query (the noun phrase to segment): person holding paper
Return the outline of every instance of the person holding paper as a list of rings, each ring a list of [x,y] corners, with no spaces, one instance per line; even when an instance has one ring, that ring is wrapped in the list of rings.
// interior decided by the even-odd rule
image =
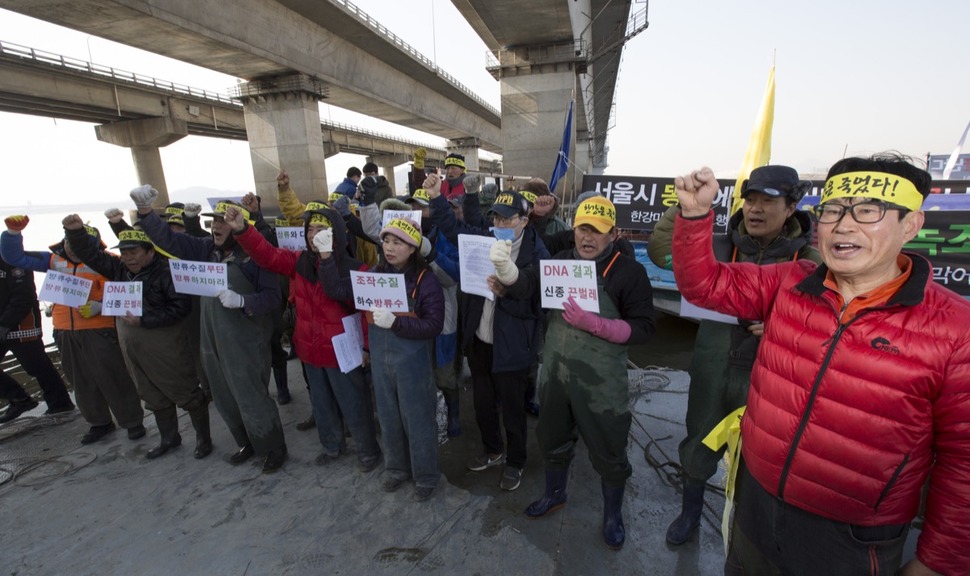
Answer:
[[[901,250],[919,235],[924,223],[923,200],[931,194],[931,176],[907,157],[892,153],[840,159],[829,169],[815,214],[821,265],[803,259],[769,266],[718,262],[712,250],[712,204],[718,193],[718,181],[708,167],[674,180],[681,210],[676,219],[673,240],[674,273],[684,297],[697,305],[731,315],[764,322],[765,329],[752,372],[746,408],[740,422],[742,458],[736,485],[736,506],[724,574],[896,574],[902,576],[970,573],[970,308],[968,301],[935,282],[931,262]],[[913,559],[901,566],[908,530],[924,501],[924,519]]]
[[[354,313],[352,298],[333,298],[325,290],[321,277],[324,266],[330,266],[333,276],[349,279],[349,270],[366,270],[366,265],[350,257],[345,250],[347,239],[342,220],[336,212],[323,204],[310,202],[304,215],[306,249],[299,252],[273,247],[247,222],[240,209],[228,207],[225,217],[236,239],[258,265],[290,279],[290,292],[295,302],[297,314],[292,343],[302,363],[307,378],[315,423],[323,450],[315,459],[317,466],[334,462],[346,449],[343,427],[345,422],[356,442],[359,471],[366,473],[376,468],[381,461],[381,451],[376,439],[376,431],[369,391],[361,365],[345,373],[340,369],[333,339],[345,333],[343,318]]]
[[[130,196],[137,206],[142,228],[155,245],[179,258],[191,261],[226,263],[229,288],[220,292],[217,297],[200,298],[202,359],[215,405],[240,449],[228,458],[232,465],[241,464],[256,454],[263,459],[263,473],[274,473],[284,465],[287,455],[287,448],[277,405],[269,394],[267,385],[270,375],[270,340],[272,333],[272,312],[280,306],[279,280],[276,274],[259,267],[236,241],[224,217],[229,206],[242,207],[231,201],[219,201],[213,212],[202,215],[213,217],[211,238],[196,238],[174,232],[151,210],[152,203],[159,193],[148,184],[131,190]]]
[[[394,492],[412,476],[416,485],[411,499],[423,502],[431,497],[440,479],[437,455],[436,391],[433,375],[433,340],[442,331],[445,309],[444,298],[440,284],[419,252],[422,240],[418,223],[405,219],[392,219],[381,232],[383,257],[375,272],[403,274],[408,300],[408,314],[393,313],[383,308],[372,308],[373,325],[369,332],[374,387],[385,452],[385,470],[382,480],[383,491]]]
[[[678,545],[685,543],[700,525],[707,480],[714,475],[725,448],[715,452],[702,443],[703,439],[727,416],[746,403],[752,367],[764,327],[764,323],[747,320],[731,325],[711,320],[702,320],[698,328],[692,360],[688,370],[690,382],[686,420],[687,434],[679,446],[683,490],[681,513],[669,526],[666,536],[667,543]],[[812,223],[808,213],[796,210],[797,203],[812,186],[809,181],[800,181],[798,173],[792,168],[780,165],[757,167],[742,184],[742,208],[729,219],[727,235],[716,236],[713,241],[716,258],[722,262],[747,262],[764,265],[802,259],[817,263],[821,262],[820,254],[811,245]],[[672,237],[679,206],[672,206],[655,227],[648,246],[648,255],[658,267],[672,269]]]
[[[55,271],[91,280],[92,286],[87,303],[77,309],[55,303],[52,310],[53,336],[61,355],[62,367],[67,379],[73,386],[78,408],[90,427],[80,441],[84,444],[96,442],[117,428],[115,422],[127,430],[128,438],[134,441],[145,436],[144,413],[135,385],[128,371],[120,348],[114,319],[100,314],[105,278],[83,263],[65,238],[50,247],[49,251],[25,251],[22,232],[29,222],[28,216],[10,216],[5,221],[7,228],[0,236],[0,253],[5,261],[12,265],[39,272]],[[73,402],[58,401],[51,411],[72,410]],[[100,234],[96,228],[85,226],[84,230],[101,244]]]
[[[615,207],[607,198],[596,196],[578,205],[574,218],[575,248],[558,253],[554,258],[595,262],[599,314],[584,310],[571,297],[564,303],[564,311],[551,310],[545,337],[544,361],[539,388],[541,409],[536,431],[545,464],[545,490],[543,496],[529,505],[524,513],[531,518],[538,518],[563,507],[567,499],[566,488],[578,432],[586,445],[593,467],[600,476],[604,505],[603,538],[609,549],[621,549],[625,541],[622,508],[625,484],[632,471],[627,455],[628,435],[632,420],[629,404],[627,362],[629,346],[646,343],[656,328],[651,285],[645,269],[634,259],[621,253],[615,245]],[[540,283],[538,272],[530,272],[511,279],[498,278],[514,298],[538,295]]]
[[[40,311],[32,271],[12,266],[0,259],[0,356],[5,356],[8,351],[12,353],[26,372],[37,380],[48,406],[73,405],[65,385],[44,349]],[[38,402],[31,397],[17,381],[4,371],[0,371],[0,398],[8,401],[8,407],[0,416],[0,423],[7,423],[38,406]]]
[[[123,230],[119,234],[120,257],[105,252],[99,243],[85,233],[80,217],[76,214],[65,217],[62,222],[67,240],[84,263],[103,276],[117,282],[140,282],[142,286],[142,313],[139,317],[129,313],[116,319],[119,341],[128,369],[147,408],[153,412],[160,435],[160,444],[146,453],[146,458],[154,459],[181,445],[176,405],[188,413],[196,433],[195,459],[204,458],[212,452],[208,403],[197,379],[193,364],[186,360],[192,358],[189,317],[192,305],[191,296],[175,292],[167,259],[157,251],[145,233],[139,230]]]
[[[499,485],[502,490],[513,491],[520,486],[527,455],[526,391],[529,370],[537,360],[542,322],[538,291],[516,297],[507,293],[504,284],[513,283],[521,271],[536,272],[540,260],[550,256],[535,230],[528,227],[527,202],[519,193],[512,191],[500,193],[491,208],[494,226],[490,230],[471,226],[457,220],[440,190],[440,180],[437,174],[430,174],[424,183],[429,195],[433,222],[448,239],[456,243],[458,234],[493,235],[497,240],[490,251],[493,263],[498,259],[495,276],[487,280],[495,298],[466,294],[463,300],[461,312],[463,343],[471,372],[477,424],[482,434],[483,452],[468,461],[468,470],[479,471],[505,464]]]

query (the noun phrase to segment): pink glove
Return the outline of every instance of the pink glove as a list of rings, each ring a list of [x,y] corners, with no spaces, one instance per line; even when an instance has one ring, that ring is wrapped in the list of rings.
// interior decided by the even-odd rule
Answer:
[[[623,344],[629,340],[631,329],[630,324],[621,319],[606,319],[595,313],[583,310],[571,296],[564,305],[563,319],[572,326],[590,333],[611,343]]]

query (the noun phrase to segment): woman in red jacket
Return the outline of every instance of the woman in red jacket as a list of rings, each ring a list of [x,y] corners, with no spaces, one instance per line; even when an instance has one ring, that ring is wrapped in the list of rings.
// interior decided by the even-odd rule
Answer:
[[[345,280],[349,291],[349,270],[364,270],[367,266],[350,258],[346,251],[346,238],[342,218],[325,204],[311,201],[304,212],[306,249],[298,252],[273,247],[246,221],[241,211],[233,207],[228,208],[224,219],[232,228],[238,242],[260,267],[290,277],[290,291],[295,300],[297,313],[292,343],[306,371],[314,417],[323,450],[315,459],[316,465],[324,465],[336,459],[346,448],[340,414],[357,444],[359,469],[365,474],[376,468],[381,461],[381,451],[377,441],[369,390],[364,379],[362,366],[344,374],[339,367],[332,338],[344,333],[343,318],[355,312],[350,299],[329,292],[322,281],[324,273]]]

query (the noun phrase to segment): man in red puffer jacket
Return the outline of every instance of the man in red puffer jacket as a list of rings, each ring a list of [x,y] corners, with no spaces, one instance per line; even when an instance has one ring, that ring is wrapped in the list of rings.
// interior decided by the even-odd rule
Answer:
[[[689,302],[735,316],[763,320],[766,328],[753,370],[747,408],[741,424],[743,464],[738,476],[737,507],[725,574],[899,574],[903,576],[970,573],[970,374],[970,303],[934,282],[930,262],[900,251],[923,227],[922,200],[929,193],[930,175],[899,156],[883,155],[867,158],[845,158],[832,166],[816,212],[820,266],[805,260],[766,266],[717,263],[711,250],[712,220],[711,204],[719,188],[712,172],[705,168],[675,181],[682,212],[676,219],[673,246],[674,260],[692,264],[675,268],[676,282]],[[922,486],[930,478],[924,525],[914,558],[899,569],[909,524],[919,510]]]

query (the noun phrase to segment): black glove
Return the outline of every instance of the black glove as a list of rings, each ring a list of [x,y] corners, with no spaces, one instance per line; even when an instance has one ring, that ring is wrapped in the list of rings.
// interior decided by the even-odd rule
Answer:
[[[372,204],[376,202],[378,185],[376,179],[370,177],[366,177],[360,181],[360,205],[364,206]]]

